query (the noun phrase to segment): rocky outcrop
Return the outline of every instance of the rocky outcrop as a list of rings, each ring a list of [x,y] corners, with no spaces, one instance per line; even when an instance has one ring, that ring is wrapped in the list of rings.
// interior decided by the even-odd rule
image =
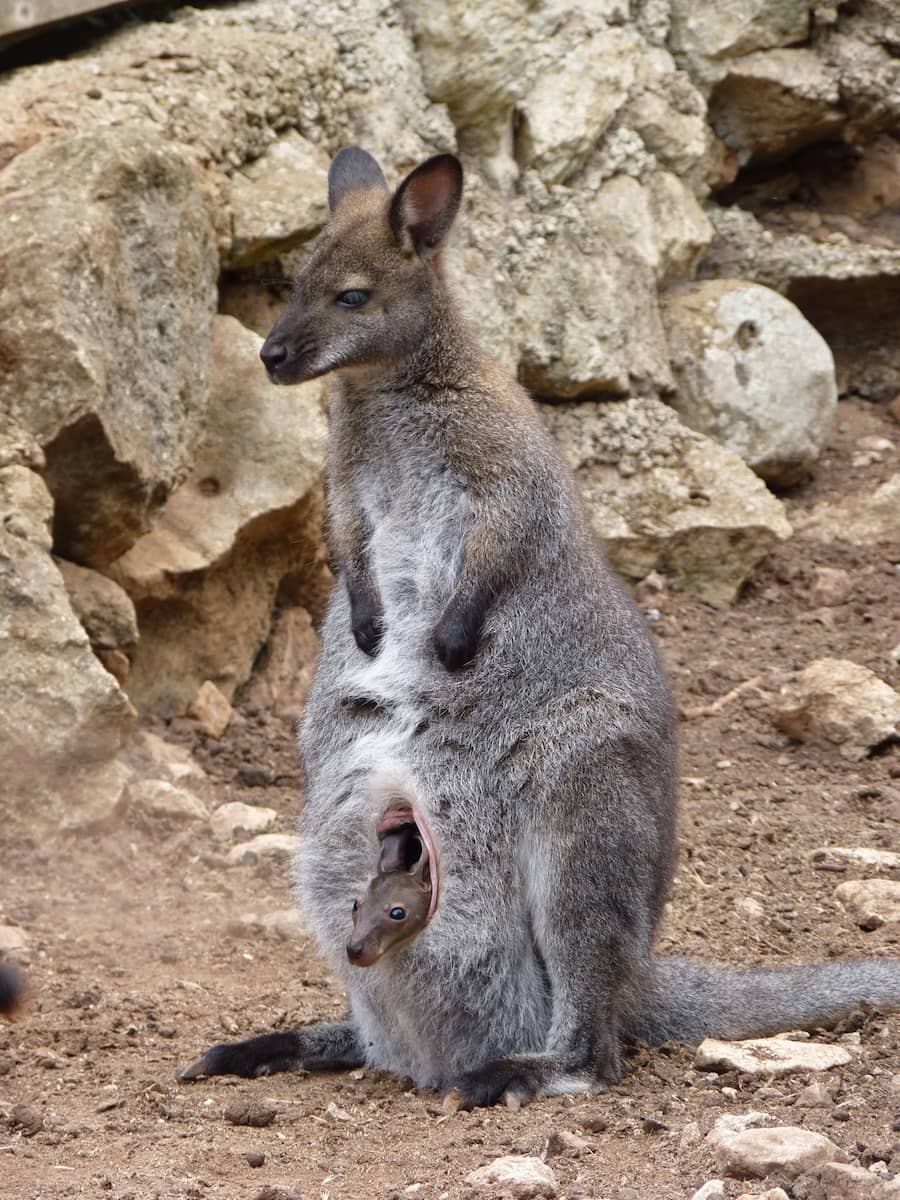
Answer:
[[[676,288],[663,299],[663,314],[677,387],[672,403],[688,426],[712,437],[736,453],[763,478],[782,485],[793,484],[809,473],[831,434],[837,401],[833,359],[826,342],[794,306],[776,292],[742,280],[702,281]]]
[[[101,784],[97,774],[126,742],[136,714],[113,676],[94,658],[88,637],[72,610],[61,574],[50,556],[53,501],[40,476],[23,464],[0,468],[0,737],[4,774],[4,798],[10,802],[51,803],[65,796],[74,806]]]
[[[547,420],[575,474],[612,563],[627,579],[640,580],[655,570],[672,576],[675,585],[720,605],[731,601],[758,561],[791,530],[781,505],[735,454],[682,425],[672,411],[658,401],[633,399],[623,402],[560,405],[546,410]]]
[[[325,448],[325,427],[316,383],[297,389],[280,389],[269,384],[258,362],[259,337],[228,316],[215,318],[212,344],[213,374],[206,441],[195,457],[192,473],[174,493],[153,530],[108,569],[135,601],[141,633],[128,682],[129,695],[144,710],[183,711],[203,682],[211,681],[229,697],[249,675],[256,655],[268,638],[274,603],[280,589],[310,593],[314,602],[322,590],[322,551],[319,524],[320,490]]]
[[[149,132],[138,140],[128,131],[106,130],[46,139],[18,156],[0,175],[0,277],[8,281],[0,293],[0,355],[6,368],[0,376],[0,401],[39,441],[46,453],[45,477],[55,500],[54,546],[64,557],[101,567],[126,550],[149,526],[188,463],[204,425],[209,367],[209,327],[215,304],[216,251],[211,221],[191,166],[182,153]]]

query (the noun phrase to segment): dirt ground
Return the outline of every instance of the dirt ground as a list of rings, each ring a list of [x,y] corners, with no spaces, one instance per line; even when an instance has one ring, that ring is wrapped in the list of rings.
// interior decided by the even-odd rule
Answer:
[[[624,1081],[604,1095],[543,1100],[524,1108],[442,1114],[439,1095],[418,1093],[390,1076],[365,1072],[178,1084],[175,1072],[215,1042],[340,1015],[342,995],[308,938],[260,929],[243,918],[290,908],[289,871],[285,863],[232,867],[208,831],[125,830],[85,840],[42,833],[35,813],[6,827],[0,920],[23,927],[33,998],[22,1020],[0,1029],[0,1194],[18,1200],[86,1195],[122,1200],[213,1198],[336,1200],[346,1197],[463,1197],[467,1173],[504,1153],[542,1154],[553,1131],[576,1131],[590,1147],[551,1158],[564,1197],[616,1200],[681,1200],[717,1172],[704,1136],[719,1115],[755,1109],[829,1135],[855,1163],[880,1159],[900,1170],[900,1019],[868,1014],[837,1035],[860,1041],[852,1065],[823,1075],[833,1101],[818,1109],[792,1106],[806,1076],[759,1082],[696,1071],[688,1047],[635,1052]],[[681,858],[661,947],[744,965],[849,956],[900,955],[900,926],[860,930],[832,898],[837,883],[868,874],[861,868],[829,869],[811,856],[823,844],[900,849],[900,745],[854,765],[829,752],[790,743],[770,725],[761,693],[750,688],[715,712],[683,720]],[[823,655],[852,658],[900,687],[900,671],[888,654],[900,641],[900,545],[856,549],[795,538],[771,556],[736,605],[724,613],[668,593],[650,602],[660,611],[655,625],[683,711],[694,711],[769,668],[795,668]],[[279,830],[291,833],[300,801],[298,764],[289,725],[245,708],[222,742],[211,742],[182,720],[156,731],[192,748],[214,782],[214,802],[236,798],[277,808]],[[815,479],[787,496],[791,510],[877,484],[900,467],[898,450],[861,453],[858,440],[877,433],[900,446],[900,429],[881,409],[853,400],[841,403],[840,424]],[[846,603],[824,610],[810,591],[816,565],[850,570],[854,586]],[[273,1105],[277,1114],[263,1129],[229,1124],[224,1110],[240,1098]],[[263,767],[267,786],[245,787],[236,777],[242,763]],[[728,1183],[728,1195],[760,1192],[782,1180]],[[763,907],[754,919],[738,904],[749,897]]]

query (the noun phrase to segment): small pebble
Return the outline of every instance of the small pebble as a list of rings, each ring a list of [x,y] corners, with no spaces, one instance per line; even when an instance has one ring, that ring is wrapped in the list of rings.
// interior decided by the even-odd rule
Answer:
[[[266,1160],[266,1154],[262,1149],[256,1148],[245,1152],[244,1157],[250,1167],[254,1168],[258,1168],[263,1166]]]
[[[837,1107],[830,1113],[832,1121],[845,1122],[850,1121],[850,1112],[845,1108]]]
[[[582,1128],[589,1132],[598,1133],[607,1131],[609,1123],[606,1117],[599,1115],[589,1115],[578,1118],[578,1122]]]

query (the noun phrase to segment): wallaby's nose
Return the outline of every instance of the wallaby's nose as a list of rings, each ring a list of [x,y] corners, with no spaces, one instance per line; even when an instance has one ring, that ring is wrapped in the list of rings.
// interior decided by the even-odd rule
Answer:
[[[362,942],[355,942],[351,939],[347,944],[346,951],[349,960],[353,962],[359,959],[363,955],[364,947]]]
[[[267,339],[263,344],[260,350],[260,357],[267,370],[271,372],[284,362],[288,356],[288,349],[283,343]]]

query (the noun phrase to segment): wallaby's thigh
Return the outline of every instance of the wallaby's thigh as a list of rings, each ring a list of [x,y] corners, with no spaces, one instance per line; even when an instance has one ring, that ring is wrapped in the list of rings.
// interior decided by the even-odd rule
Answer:
[[[536,1094],[588,1089],[614,1081],[620,1077],[620,1020],[628,997],[646,971],[661,890],[669,868],[671,828],[669,788],[664,762],[643,741],[642,731],[629,731],[572,747],[564,764],[555,763],[554,782],[538,802],[523,809],[518,844],[524,899],[536,949],[546,972],[551,999],[551,1018],[544,1051],[491,1062],[465,1075],[457,1084],[470,1103],[493,1103],[507,1092],[526,1097]]]

